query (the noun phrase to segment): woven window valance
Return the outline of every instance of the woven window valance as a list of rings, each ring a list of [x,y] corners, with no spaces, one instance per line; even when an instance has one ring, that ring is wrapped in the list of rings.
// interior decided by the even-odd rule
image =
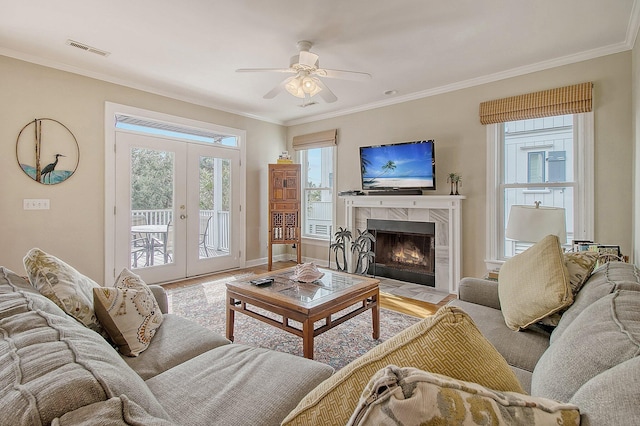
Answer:
[[[485,124],[491,124],[526,119],[547,117],[549,116],[590,112],[592,108],[592,81],[579,84],[521,95],[480,103],[480,123]]]
[[[300,150],[326,147],[336,145],[337,128],[325,131],[310,134],[295,136],[293,138],[293,150]]]

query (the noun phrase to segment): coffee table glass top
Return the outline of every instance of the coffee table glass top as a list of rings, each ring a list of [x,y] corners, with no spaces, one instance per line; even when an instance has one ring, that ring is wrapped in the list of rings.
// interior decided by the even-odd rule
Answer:
[[[363,282],[367,278],[343,273],[337,273],[333,271],[325,269],[320,269],[325,275],[319,280],[309,283],[298,282],[290,279],[294,272],[292,269],[284,272],[276,272],[267,276],[273,278],[274,282],[270,285],[262,286],[253,286],[269,292],[276,292],[282,295],[297,301],[305,303],[313,302]]]

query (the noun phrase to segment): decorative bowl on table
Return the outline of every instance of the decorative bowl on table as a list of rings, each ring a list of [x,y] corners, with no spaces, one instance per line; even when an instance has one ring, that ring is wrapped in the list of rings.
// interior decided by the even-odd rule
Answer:
[[[305,264],[300,264],[295,267],[294,274],[289,279],[300,282],[307,283],[313,282],[318,280],[324,276],[324,273],[320,272],[316,266],[312,263],[303,263]]]

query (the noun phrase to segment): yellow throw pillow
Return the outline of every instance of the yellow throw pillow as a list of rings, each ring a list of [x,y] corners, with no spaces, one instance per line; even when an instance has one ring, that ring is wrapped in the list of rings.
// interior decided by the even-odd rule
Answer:
[[[125,268],[116,280],[114,287],[100,287],[94,288],[94,299],[96,315],[112,340],[117,346],[120,353],[129,356],[137,356],[148,347],[157,329],[161,325],[163,317],[153,294],[141,278]]]
[[[498,392],[471,382],[467,382],[413,368],[402,368],[392,365],[381,370],[370,380],[361,396],[360,401],[347,426],[355,426],[391,424],[410,424],[439,425],[450,424],[551,425],[578,426],[580,422],[580,414],[577,406],[539,397],[533,397],[513,392]]]
[[[390,364],[406,367],[412,367],[450,376],[462,380],[476,382],[489,388],[504,391],[524,392],[519,382],[505,360],[479,331],[469,316],[459,308],[451,306],[443,306],[433,315],[406,329],[397,335],[379,345],[338,371],[303,398],[294,411],[283,421],[283,425],[300,425],[321,424],[325,426],[332,425],[345,425],[356,408],[360,394],[373,375],[379,370]]]
[[[516,331],[524,329],[569,306],[574,302],[568,273],[563,253],[558,237],[554,235],[549,235],[524,252],[509,259],[502,265],[498,280],[498,291],[502,312],[508,327]]]
[[[105,336],[105,332],[96,317],[93,307],[93,296],[92,289],[99,286],[96,282],[85,276],[63,261],[37,248],[32,248],[24,258],[23,262],[31,284],[43,295],[51,300],[65,312],[87,327]]]

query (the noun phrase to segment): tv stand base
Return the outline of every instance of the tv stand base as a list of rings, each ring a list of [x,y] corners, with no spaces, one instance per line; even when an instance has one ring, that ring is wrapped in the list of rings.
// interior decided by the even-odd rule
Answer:
[[[422,195],[422,190],[418,189],[400,189],[396,190],[388,190],[372,191],[368,191],[367,195]]]

